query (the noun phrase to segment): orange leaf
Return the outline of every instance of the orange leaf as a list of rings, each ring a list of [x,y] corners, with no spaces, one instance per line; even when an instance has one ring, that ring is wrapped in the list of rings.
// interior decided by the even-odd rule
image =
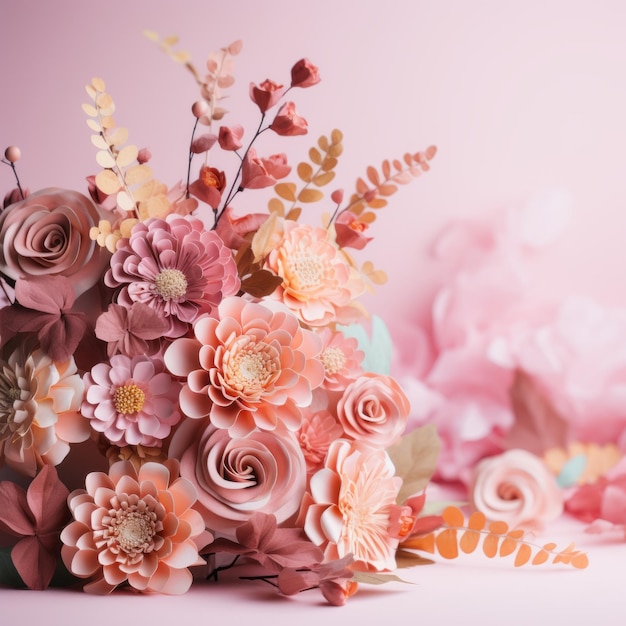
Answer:
[[[297,170],[298,175],[305,183],[309,183],[311,181],[313,174],[313,168],[309,163],[305,162],[298,163]]]
[[[374,186],[379,186],[380,184],[380,178],[378,172],[373,166],[369,166],[367,169],[367,176]]]
[[[514,540],[507,536],[503,541],[500,547],[500,556],[503,557],[507,556],[513,553],[516,549],[518,545],[518,542]]]
[[[386,200],[382,198],[375,198],[372,200],[367,202],[368,206],[373,209],[377,209],[382,208],[388,204]]]
[[[507,532],[507,537],[513,539],[521,539],[525,536],[525,531],[522,529],[518,529]],[[555,545],[554,543],[553,546]],[[550,548],[545,548],[548,549]]]
[[[295,193],[296,189],[296,185],[293,183],[277,183],[274,188],[275,192],[282,198],[293,203],[296,199]]]
[[[382,172],[385,179],[389,179],[391,172],[391,166],[389,161],[385,160],[382,164]]]
[[[459,544],[460,548],[464,553],[469,554],[475,551],[477,547],[480,540],[480,532],[472,530],[467,530],[462,534]]]
[[[435,541],[437,550],[441,556],[447,559],[453,559],[458,557],[457,531],[454,529],[446,529],[437,534]]]
[[[573,558],[572,562],[572,566],[578,569],[584,569],[588,566],[589,562],[587,555],[584,553],[579,553]]]
[[[489,524],[489,531],[494,534],[499,535],[503,535],[507,533],[509,527],[507,523],[502,521],[496,521]]]
[[[519,567],[527,563],[530,558],[532,554],[532,551],[529,545],[525,544],[520,544],[514,563],[515,567]]]
[[[427,552],[431,554],[435,552],[435,533],[431,533],[427,535],[417,537],[413,537],[401,543],[401,547],[408,549],[419,550]]]
[[[468,528],[479,531],[483,529],[485,525],[486,521],[486,517],[483,513],[479,511],[474,511],[470,516],[467,524]]]
[[[277,198],[271,198],[268,202],[268,208],[271,213],[276,213],[281,216],[285,215],[284,214],[284,205],[282,201]]]
[[[545,563],[549,558],[549,553],[544,550],[540,550],[535,556],[532,561],[533,566],[534,565],[539,565]]]
[[[322,157],[320,152],[315,147],[311,147],[309,150],[309,157],[312,162],[317,165],[320,165],[322,162]]]
[[[498,547],[500,539],[498,536],[490,534],[486,536],[483,542],[483,552],[488,558],[492,558],[496,556],[498,552]]]
[[[305,188],[299,192],[297,197],[298,201],[306,203],[316,202],[320,201],[323,197],[323,193],[317,189]]]
[[[442,513],[442,517],[444,521],[445,525],[453,527],[463,527],[465,520],[463,512],[459,508],[455,506],[448,506]]]

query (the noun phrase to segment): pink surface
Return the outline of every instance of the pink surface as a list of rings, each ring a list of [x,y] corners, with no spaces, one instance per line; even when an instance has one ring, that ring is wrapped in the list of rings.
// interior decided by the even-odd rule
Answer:
[[[255,107],[245,98],[249,81],[286,78],[293,61],[306,55],[320,67],[324,81],[317,87],[298,94],[298,109],[309,120],[309,136],[287,140],[263,138],[268,152],[285,149],[296,162],[319,135],[339,126],[344,133],[345,150],[336,184],[349,190],[368,165],[434,144],[440,148],[431,172],[394,196],[390,206],[381,212],[367,256],[388,272],[390,282],[366,303],[397,332],[400,326],[425,317],[425,303],[435,279],[434,265],[426,259],[427,244],[445,222],[527,202],[532,195],[555,187],[567,190],[573,200],[572,224],[564,237],[537,260],[533,291],[554,298],[573,292],[589,294],[608,306],[626,304],[626,283],[623,279],[626,187],[624,183],[626,112],[626,5],[618,0],[600,2],[555,0],[544,2],[393,0],[384,3],[319,0],[308,5],[280,0],[236,2],[120,2],[3,0],[0,10],[0,76],[4,94],[0,100],[0,145],[19,144],[24,155],[19,164],[23,183],[32,190],[55,185],[83,190],[84,177],[96,171],[95,154],[80,106],[85,99],[84,85],[94,76],[102,76],[117,105],[116,122],[129,128],[131,142],[151,148],[156,175],[171,184],[184,176],[187,144],[191,130],[190,104],[197,98],[193,79],[140,34],[145,27],[163,35],[178,34],[198,67],[212,50],[243,38],[244,50],[238,58],[230,119],[250,128],[257,122]],[[114,601],[54,591],[43,594],[1,590],[2,623],[94,624],[151,616],[154,623],[184,619],[251,618],[258,622],[295,619],[304,626],[325,619],[346,623],[359,619],[365,624],[391,617],[440,623],[526,624],[532,622],[619,623],[621,584],[617,575],[625,547],[601,544],[563,521],[546,534],[560,544],[574,540],[590,552],[591,566],[581,572],[550,568],[514,570],[511,565],[464,559],[402,574],[417,585],[366,589],[343,609],[320,607],[314,593],[288,602],[261,585],[201,587],[181,598],[151,598],[122,595]],[[0,167],[0,189],[7,190],[14,184],[9,167]]]

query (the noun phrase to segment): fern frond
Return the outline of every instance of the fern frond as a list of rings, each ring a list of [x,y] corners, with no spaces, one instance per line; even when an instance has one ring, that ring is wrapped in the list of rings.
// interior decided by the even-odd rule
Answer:
[[[428,535],[411,538],[401,544],[399,548],[423,551],[439,555],[447,559],[455,559],[462,553],[469,554],[475,552],[480,546],[486,558],[504,557],[515,555],[514,564],[517,568],[530,562],[531,565],[540,565],[551,560],[552,564],[562,563],[581,570],[588,566],[588,556],[572,544],[559,551],[555,543],[550,542],[540,546],[527,541],[523,530],[516,529],[510,530],[506,522],[498,521],[488,523],[484,515],[476,511],[466,520],[462,511],[457,506],[449,506],[442,512],[443,524],[440,529]]]

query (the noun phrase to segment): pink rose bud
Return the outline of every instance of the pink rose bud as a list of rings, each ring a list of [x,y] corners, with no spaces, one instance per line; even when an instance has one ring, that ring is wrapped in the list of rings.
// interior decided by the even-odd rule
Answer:
[[[209,112],[209,106],[207,102],[203,100],[195,102],[192,106],[192,112],[195,117],[199,119],[205,115]]]
[[[137,160],[139,164],[143,164],[148,162],[151,159],[152,155],[148,148],[143,148],[138,151],[138,153]]]
[[[337,244],[341,247],[350,247],[356,249],[363,249],[368,242],[373,238],[365,236],[365,232],[368,228],[368,224],[359,220],[355,214],[349,211],[345,211],[340,214],[335,223],[336,237]]]
[[[303,58],[294,65],[291,70],[291,86],[304,88],[312,86],[320,82],[319,69],[307,59]]]
[[[254,148],[251,148],[247,153],[242,165],[242,170],[241,187],[245,189],[257,189],[271,186],[277,181],[274,177],[270,175],[262,160],[258,157]]]
[[[269,128],[281,136],[290,136],[303,135],[307,133],[307,121],[302,117],[296,114],[294,102],[287,102],[281,106],[274,120]]]
[[[287,158],[285,153],[271,155],[266,158],[262,158],[261,160],[269,175],[276,179],[281,179],[285,177],[290,173],[291,169],[287,162]]]
[[[222,149],[233,151],[240,149],[242,145],[241,139],[244,133],[243,127],[239,125],[234,125],[232,126],[221,126],[219,130],[218,141],[219,144]]]
[[[285,90],[283,86],[267,79],[257,86],[253,83],[250,84],[250,97],[260,109],[261,113],[265,113],[269,109],[277,104],[280,99],[283,95]]]

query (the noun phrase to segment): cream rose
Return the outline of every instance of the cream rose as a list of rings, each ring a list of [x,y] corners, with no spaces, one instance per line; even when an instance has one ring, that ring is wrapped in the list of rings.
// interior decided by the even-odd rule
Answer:
[[[497,456],[486,458],[476,466],[469,490],[472,505],[489,519],[507,522],[511,526],[536,526],[557,518],[563,511],[563,495],[553,475],[543,461],[531,453],[521,449],[514,449]]]
[[[337,415],[347,437],[379,447],[385,448],[394,443],[404,432],[410,408],[409,400],[396,381],[388,376],[366,373],[347,386],[337,405]]]
[[[169,457],[180,459],[181,476],[192,482],[198,493],[197,509],[202,514],[208,529],[232,536],[238,526],[247,521],[252,513],[259,512],[275,515],[279,524],[297,512],[306,487],[306,464],[295,434],[282,429],[270,432],[256,430],[243,438],[232,438],[226,429],[218,429],[203,420],[186,420],[178,428],[169,447]]]
[[[97,225],[101,216],[95,204],[87,197],[75,191],[56,188],[47,188],[30,195],[24,200],[12,204],[0,214],[0,272],[10,279],[46,275],[60,275],[69,279],[77,295],[84,293],[98,281],[108,257],[106,252],[90,239],[89,232],[92,227]]]

